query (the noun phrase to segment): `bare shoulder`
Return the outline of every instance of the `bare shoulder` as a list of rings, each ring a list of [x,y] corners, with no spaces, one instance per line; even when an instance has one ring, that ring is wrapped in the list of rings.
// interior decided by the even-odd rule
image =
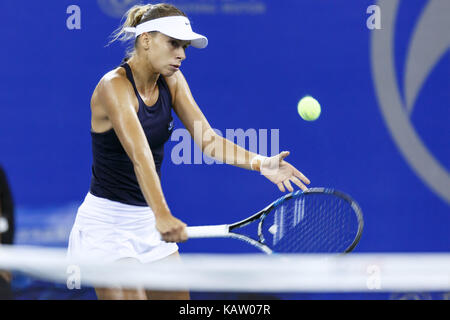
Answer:
[[[122,68],[117,68],[110,71],[103,76],[97,85],[91,97],[91,107],[92,117],[91,121],[92,129],[97,132],[102,132],[111,128],[110,117],[111,107],[118,107],[131,104],[135,109],[137,113],[137,100],[133,94],[133,89],[131,84],[127,79],[125,70]]]
[[[126,73],[124,69],[120,67],[110,71],[103,76],[97,85],[92,96],[91,101],[91,105],[92,109],[97,108],[103,109],[102,104],[109,102],[113,102],[110,100],[119,100],[117,102],[123,102],[128,101],[134,97],[134,93],[133,88],[126,76]],[[137,111],[137,103],[135,107]]]
[[[93,97],[96,96],[99,98],[106,98],[112,94],[116,93],[120,91],[126,90],[131,88],[131,85],[128,80],[124,69],[120,67],[110,71],[103,76],[99,82],[94,92]]]

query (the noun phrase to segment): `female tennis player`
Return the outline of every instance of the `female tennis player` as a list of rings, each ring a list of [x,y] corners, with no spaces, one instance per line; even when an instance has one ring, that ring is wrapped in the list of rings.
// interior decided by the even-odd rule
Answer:
[[[272,157],[265,157],[252,153],[217,135],[212,128],[196,103],[180,68],[186,57],[185,50],[189,45],[198,48],[206,48],[208,41],[206,37],[193,32],[189,21],[185,14],[174,6],[166,4],[133,6],[126,14],[126,20],[116,33],[113,41],[134,39],[134,45],[127,54],[123,64],[104,75],[93,92],[91,103],[91,129],[93,156],[92,176],[90,189],[84,201],[78,210],[76,219],[70,235],[68,253],[70,257],[90,257],[104,261],[116,261],[126,259],[147,263],[167,258],[179,259],[177,242],[187,241],[186,224],[172,215],[161,188],[161,166],[164,154],[164,145],[169,139],[173,129],[172,108],[203,152],[214,159],[250,170],[259,171],[277,186],[284,193],[286,189],[293,191],[290,181],[305,190],[309,180],[284,159],[290,152],[284,152]],[[189,299],[189,292],[160,292],[118,288],[110,289],[96,288],[98,299]],[[202,138],[194,137],[194,124],[201,124]],[[212,142],[217,148],[210,148]]]

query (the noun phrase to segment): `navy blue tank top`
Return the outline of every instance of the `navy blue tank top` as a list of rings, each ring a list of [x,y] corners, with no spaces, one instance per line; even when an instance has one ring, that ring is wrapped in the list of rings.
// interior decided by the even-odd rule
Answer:
[[[148,206],[148,205],[142,193],[135,174],[133,164],[121,144],[113,128],[103,133],[96,133],[91,130],[93,159],[90,193],[96,196],[127,204],[142,206]],[[147,106],[142,99],[136,87],[130,66],[126,63],[121,65],[126,71],[127,78],[132,84],[139,103],[137,115],[142,126],[150,146],[159,178],[161,179],[161,167],[164,155],[164,145],[168,140],[173,131],[172,104],[172,98],[168,86],[161,74],[157,82],[159,90],[159,96],[157,102],[152,106]]]

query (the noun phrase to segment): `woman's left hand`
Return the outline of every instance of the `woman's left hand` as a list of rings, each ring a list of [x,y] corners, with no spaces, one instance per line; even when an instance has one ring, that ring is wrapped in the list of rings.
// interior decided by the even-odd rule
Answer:
[[[272,182],[277,185],[281,192],[286,192],[285,187],[290,191],[288,192],[293,192],[294,190],[291,184],[291,181],[304,191],[308,188],[303,184],[310,184],[309,179],[303,175],[303,174],[290,164],[284,160],[290,153],[289,151],[284,151],[277,155],[272,157],[268,157],[263,160],[260,169],[261,174],[263,175]]]

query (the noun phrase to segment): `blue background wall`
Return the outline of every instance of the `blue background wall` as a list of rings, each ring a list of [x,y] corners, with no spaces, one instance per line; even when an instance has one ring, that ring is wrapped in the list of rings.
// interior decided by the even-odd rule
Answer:
[[[430,186],[411,165],[388,128],[379,104],[372,66],[377,56],[371,54],[373,33],[388,32],[383,17],[389,13],[381,11],[382,30],[368,30],[366,8],[377,1],[354,0],[350,1],[311,0],[259,1],[181,0],[171,2],[186,8],[195,30],[208,36],[210,43],[206,50],[189,49],[182,69],[197,102],[213,127],[223,132],[227,129],[280,129],[280,150],[292,151],[287,160],[309,177],[313,186],[328,186],[347,192],[359,202],[364,212],[365,229],[356,252],[441,252],[450,250],[449,223],[449,188],[439,193]],[[7,172],[18,209],[16,243],[65,246],[77,208],[88,191],[91,171],[90,116],[89,102],[93,90],[101,77],[120,63],[123,57],[124,47],[117,44],[107,47],[108,37],[121,20],[111,12],[125,0],[20,2],[7,0],[0,3],[3,42],[0,58],[3,62],[0,92],[0,163]],[[170,151],[177,141],[170,141],[166,147],[166,158],[162,168],[162,186],[172,213],[190,225],[230,223],[260,209],[281,194],[275,185],[256,173],[225,165],[175,165],[170,160]],[[409,121],[429,153],[444,168],[446,181],[450,181],[449,79],[450,63],[448,45],[421,85],[412,113],[408,114]],[[405,70],[411,39],[420,18],[432,1],[398,1],[394,28],[395,40],[393,57],[400,95],[403,99]],[[180,245],[182,252],[255,252],[237,241],[217,240],[210,241],[192,240]],[[318,121],[306,122],[299,117],[296,110],[297,101],[306,94],[316,97],[322,105],[322,114]],[[69,30],[66,25],[68,6],[73,4],[81,7],[81,30]],[[432,36],[443,38],[447,31],[439,29]],[[224,8],[238,5],[242,10],[230,11]],[[176,129],[183,125],[176,118]]]

